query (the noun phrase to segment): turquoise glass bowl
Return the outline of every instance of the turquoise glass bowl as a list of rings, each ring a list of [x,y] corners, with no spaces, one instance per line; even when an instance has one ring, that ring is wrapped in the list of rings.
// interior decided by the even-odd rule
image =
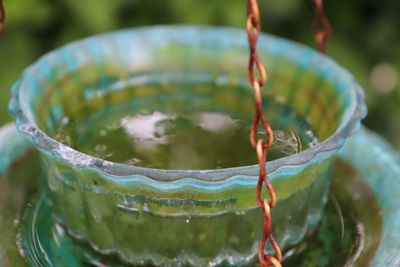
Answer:
[[[201,95],[206,101],[201,103],[212,109],[217,102],[218,107],[252,113],[251,90],[247,84],[246,70],[248,59],[247,39],[244,31],[226,28],[186,26],[160,26],[115,32],[88,38],[65,46],[44,56],[26,70],[13,87],[9,110],[16,117],[18,130],[30,137],[40,152],[53,210],[58,221],[66,226],[70,235],[89,244],[99,253],[116,254],[124,261],[140,265],[149,263],[166,266],[192,265],[197,266],[215,266],[220,264],[245,265],[257,257],[257,249],[262,227],[261,214],[255,203],[255,191],[258,169],[257,165],[211,170],[166,170],[138,167],[114,163],[81,153],[51,138],[55,128],[65,117],[72,118],[75,123],[85,123],[85,118],[105,107],[111,107],[134,100],[155,108],[179,96],[173,87],[167,91],[145,90],[116,90],[119,83],[164,83],[211,81],[239,84],[248,89],[248,97],[233,91],[230,99],[221,99],[212,91],[205,90]],[[321,142],[315,146],[295,155],[268,162],[269,176],[277,192],[279,202],[273,212],[274,234],[282,248],[296,244],[317,225],[327,198],[333,158],[348,137],[359,128],[360,121],[366,114],[362,91],[352,76],[330,59],[306,47],[270,35],[261,35],[259,42],[259,52],[269,71],[270,81],[264,91],[264,97],[286,103],[298,114],[305,117]],[[189,108],[196,108],[197,93],[191,92],[189,88],[185,95]]]

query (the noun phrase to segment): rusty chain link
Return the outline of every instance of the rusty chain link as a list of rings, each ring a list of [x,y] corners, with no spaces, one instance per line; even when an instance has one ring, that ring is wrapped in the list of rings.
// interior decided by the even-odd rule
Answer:
[[[248,41],[250,50],[248,70],[248,78],[254,92],[255,100],[255,113],[251,128],[250,137],[250,141],[252,145],[256,150],[259,168],[259,176],[256,191],[256,199],[257,203],[262,210],[263,218],[263,232],[259,247],[259,260],[262,267],[273,266],[280,267],[282,255],[279,246],[275,240],[272,233],[272,224],[271,209],[276,205],[276,195],[272,185],[267,176],[266,162],[267,158],[267,152],[273,142],[273,132],[266,118],[263,113],[262,97],[261,90],[267,79],[267,72],[258,55],[256,48],[261,26],[260,21],[259,8],[257,0],[247,0],[247,20],[246,25]],[[257,139],[257,130],[260,122],[265,131],[266,139]],[[265,255],[265,247],[268,240],[275,252],[275,256],[271,255]],[[269,194],[270,200],[263,199],[262,194],[263,183]]]
[[[3,32],[4,28],[5,12],[3,4],[3,0],[0,0],[0,37]]]
[[[315,13],[315,18],[312,27],[312,31],[314,35],[316,44],[317,44],[318,48],[322,53],[326,53],[327,52],[326,43],[328,38],[331,34],[331,27],[330,23],[326,17],[324,12],[323,1],[324,0],[313,0],[314,9]]]

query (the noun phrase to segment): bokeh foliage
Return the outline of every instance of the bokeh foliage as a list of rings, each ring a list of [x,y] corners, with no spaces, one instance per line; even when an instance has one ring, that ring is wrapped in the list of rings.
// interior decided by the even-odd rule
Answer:
[[[24,68],[33,62],[42,54],[63,44],[91,35],[116,29],[156,24],[205,24],[244,27],[245,17],[245,0],[88,0],[4,0],[7,12],[6,31],[0,41],[0,125],[13,119],[6,112],[9,89]],[[399,150],[400,146],[400,81],[400,27],[400,0],[384,0],[380,1],[368,0],[326,0],[326,12],[333,25],[334,34],[329,43],[329,54],[354,74],[366,91],[369,112],[364,124],[387,137]],[[313,15],[310,0],[283,0],[277,1],[261,0],[261,8],[264,31],[278,35],[310,45],[314,45],[310,32]],[[396,71],[397,81],[393,89],[385,93],[375,90],[370,80],[371,72],[376,65],[383,62],[389,63]]]

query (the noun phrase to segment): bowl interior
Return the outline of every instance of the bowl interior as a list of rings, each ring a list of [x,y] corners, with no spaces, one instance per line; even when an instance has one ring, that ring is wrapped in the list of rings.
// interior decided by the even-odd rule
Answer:
[[[136,30],[130,33],[125,31],[90,38],[61,48],[43,57],[25,73],[21,86],[23,93],[19,95],[20,106],[30,121],[52,138],[65,121],[78,125],[86,125],[114,107],[130,105],[134,110],[191,111],[224,112],[242,117],[250,123],[254,107],[252,89],[248,86],[247,75],[248,51],[245,34],[238,30],[181,27],[169,28],[156,28]],[[317,137],[320,142],[331,136],[346,122],[355,105],[354,86],[352,78],[332,61],[309,49],[272,36],[261,36],[259,43],[259,53],[268,70],[269,80],[263,90],[264,103],[269,121],[282,114],[275,108],[270,108],[271,102],[284,105],[282,112],[298,121],[302,120],[302,128],[311,130]]]

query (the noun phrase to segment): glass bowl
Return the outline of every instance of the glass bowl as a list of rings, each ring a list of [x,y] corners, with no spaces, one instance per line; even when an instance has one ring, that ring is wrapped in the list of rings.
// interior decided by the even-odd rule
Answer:
[[[168,170],[138,167],[111,162],[79,152],[51,137],[55,129],[66,117],[76,124],[90,123],[86,118],[102,110],[131,101],[150,108],[174,103],[182,108],[195,109],[200,106],[207,109],[222,109],[253,114],[252,90],[247,84],[248,45],[245,32],[237,29],[193,26],[158,26],[119,31],[92,37],[69,44],[45,55],[27,69],[13,87],[9,110],[16,118],[18,130],[31,139],[40,152],[55,218],[67,228],[70,235],[91,245],[93,249],[103,254],[116,254],[124,261],[139,265],[149,263],[166,266],[192,265],[197,266],[215,266],[220,264],[245,265],[256,258],[262,227],[261,213],[254,201],[258,170],[257,165],[207,170]],[[304,236],[316,227],[326,200],[330,181],[333,158],[348,137],[356,131],[366,113],[362,90],[352,76],[330,59],[307,47],[269,35],[260,35],[258,50],[269,71],[269,81],[263,92],[263,97],[287,104],[293,112],[304,117],[320,140],[318,144],[297,154],[267,162],[269,177],[277,192],[278,202],[273,212],[274,235],[283,249],[300,242]],[[211,82],[240,85],[243,90],[222,95],[206,88],[181,91],[172,86],[162,90],[140,89],[123,90],[121,84],[142,84],[177,83],[182,82]]]

